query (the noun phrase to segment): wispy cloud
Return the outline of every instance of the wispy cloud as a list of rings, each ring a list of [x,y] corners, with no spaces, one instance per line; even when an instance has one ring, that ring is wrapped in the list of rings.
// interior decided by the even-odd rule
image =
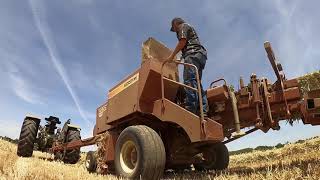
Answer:
[[[320,55],[315,47],[319,47],[318,39],[315,35],[316,31],[320,28],[320,24],[316,23],[319,12],[316,8],[308,7],[313,5],[311,3],[307,3],[300,1],[294,0],[296,1],[290,1],[290,3],[281,1],[275,1],[274,6],[279,14],[277,21],[277,25],[275,25],[271,28],[269,28],[267,33],[277,41],[277,49],[278,53],[277,55],[281,62],[283,63],[286,74],[290,77],[300,76],[306,73],[319,69],[319,59]]]
[[[320,26],[318,19],[320,12],[318,8],[319,2],[314,0],[306,2],[302,1],[227,1],[211,0],[199,1],[195,9],[193,0],[184,0],[181,8],[182,1],[129,1],[124,4],[119,1],[99,1],[85,0],[53,1],[32,0],[28,1],[2,1],[0,7],[0,79],[2,86],[0,86],[0,107],[2,111],[0,119],[21,119],[27,111],[42,115],[55,114],[63,119],[71,117],[76,123],[84,127],[95,118],[95,110],[106,98],[106,93],[109,88],[140,66],[140,45],[148,36],[153,36],[173,48],[176,43],[175,35],[168,31],[171,18],[175,16],[181,16],[195,26],[202,42],[208,50],[208,59],[204,74],[203,82],[205,87],[214,79],[224,77],[231,84],[237,86],[239,75],[244,76],[246,83],[251,73],[255,73],[259,76],[266,76],[271,79],[275,77],[263,49],[263,42],[268,39],[273,45],[276,55],[282,64],[288,78],[300,75],[320,67],[319,61],[320,55],[318,51],[320,44],[318,33]],[[258,135],[256,141],[240,143],[245,147],[264,138]],[[85,135],[91,135],[92,128],[83,128]],[[3,64],[15,65],[8,72],[8,66],[2,67]],[[27,107],[22,105],[20,99],[29,103]],[[274,139],[272,133],[268,133],[270,142]],[[299,131],[298,135],[304,134]],[[41,102],[46,104],[40,106]]]
[[[32,73],[27,73],[30,72],[35,72],[34,68],[23,63],[21,61],[19,65],[18,66],[16,59],[20,59],[20,57],[13,54],[9,55],[9,54],[0,49],[0,53],[2,53],[2,57],[7,58],[10,60],[4,62],[0,62],[0,66],[1,66],[0,70],[1,80],[3,84],[7,84],[8,86],[6,88],[11,91],[15,95],[26,102],[32,104],[39,104],[43,105],[46,103],[44,103],[46,99],[42,95],[45,91],[40,87],[36,86],[34,82],[26,77],[32,75]],[[29,69],[26,72],[25,69]]]
[[[10,81],[12,85],[12,89],[16,95],[25,101],[32,104],[44,104],[43,100],[40,96],[33,92],[36,92],[34,88],[20,76],[16,74],[12,73],[11,72],[9,76],[11,81]]]
[[[50,30],[45,17],[45,11],[43,6],[41,6],[41,2],[39,1],[33,0],[29,0],[29,1],[33,15],[34,21],[40,33],[44,43],[48,50],[50,57],[51,60],[55,68],[59,74],[70,94],[82,118],[86,121],[87,125],[91,125],[92,127],[92,123],[87,119],[86,115],[82,109],[80,103],[80,101],[76,93],[73,89],[70,83],[70,81],[67,75],[64,67],[60,61],[59,62],[59,57],[58,53],[56,49],[56,46],[52,38]]]

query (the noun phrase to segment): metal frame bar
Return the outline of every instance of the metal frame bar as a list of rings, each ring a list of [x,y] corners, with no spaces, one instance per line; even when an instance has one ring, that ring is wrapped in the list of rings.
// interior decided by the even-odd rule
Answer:
[[[197,88],[194,88],[190,86],[184,84],[173,80],[165,77],[163,77],[165,81],[166,80],[169,81],[173,83],[175,83],[182,86],[193,90],[197,92],[198,92]]]
[[[226,144],[240,138],[249,134],[258,130],[260,128],[255,128],[251,129],[245,132],[246,133],[242,136],[231,138],[222,142],[225,144]]]
[[[265,98],[265,102],[268,118],[268,120],[271,126],[272,128],[274,124],[274,121],[272,115],[269,99],[269,95],[267,87],[267,81],[264,77],[262,80],[263,96],[264,100]]]
[[[178,61],[167,60],[163,62],[161,69],[161,82],[162,100],[164,100],[165,99],[164,94],[164,79],[169,80],[169,81],[193,90],[197,92],[198,93],[198,97],[200,112],[200,121],[201,137],[204,138],[205,138],[206,134],[205,129],[205,125],[203,108],[202,95],[200,81],[198,69],[195,65]],[[192,87],[176,81],[169,79],[165,77],[164,78],[163,69],[166,63],[174,63],[179,65],[180,64],[184,66],[188,66],[194,68],[196,71],[197,91],[196,89]]]
[[[284,100],[286,108],[286,114],[287,118],[290,118],[291,114],[288,104],[285,94],[284,84],[285,76],[285,75],[282,68],[280,70],[279,67],[276,65],[278,64],[272,48],[270,42],[266,41],[264,44],[265,49],[269,60],[274,71],[277,77],[279,85],[280,85],[280,89],[282,93]]]
[[[237,104],[237,100],[235,96],[235,93],[231,91],[231,90],[227,85],[227,83],[225,79],[223,78],[219,78],[221,79],[218,79],[212,82],[211,83],[209,87],[211,88],[209,89],[213,88],[213,85],[218,82],[222,81],[224,82],[224,86],[227,88],[228,94],[229,95],[232,106],[233,113],[234,117],[235,127],[237,135],[240,135],[241,133],[240,122],[239,118],[239,114]]]
[[[218,79],[214,81],[210,84],[210,88],[212,88],[213,84],[214,84],[220,81],[224,81],[224,85],[227,86],[227,83],[225,79],[223,78],[219,78],[221,79]]]
[[[86,139],[82,139],[75,141],[61,144],[57,144],[50,148],[49,151],[53,153],[58,151],[69,150],[82,147],[85,146],[91,145],[95,144],[99,136],[95,136]]]

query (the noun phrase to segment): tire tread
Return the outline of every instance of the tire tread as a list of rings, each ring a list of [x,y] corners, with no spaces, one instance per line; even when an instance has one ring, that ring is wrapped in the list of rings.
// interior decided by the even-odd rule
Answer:
[[[80,158],[80,148],[75,148],[77,149],[67,150],[66,152],[63,159],[63,162],[69,164],[73,164],[77,163]],[[81,131],[75,130],[69,130],[67,136],[67,142],[71,142],[74,141],[79,140],[81,139],[80,132]]]
[[[140,168],[138,170],[141,177],[128,177],[130,178],[153,179],[160,179],[164,170],[165,166],[166,157],[165,156],[165,151],[164,146],[162,140],[156,131],[149,127],[144,125],[138,125],[134,126],[130,126],[123,130],[118,139],[119,140],[123,134],[127,133],[129,134],[130,133],[135,134],[141,144],[141,148],[143,156],[142,157],[142,164]],[[117,164],[117,160],[116,162],[116,169],[121,167]],[[117,172],[119,173],[122,171],[118,169]]]
[[[17,151],[17,155],[23,157],[31,157],[33,153],[34,143],[35,143],[38,130],[39,126],[39,122],[35,120],[26,118],[24,121],[22,126],[18,143]]]

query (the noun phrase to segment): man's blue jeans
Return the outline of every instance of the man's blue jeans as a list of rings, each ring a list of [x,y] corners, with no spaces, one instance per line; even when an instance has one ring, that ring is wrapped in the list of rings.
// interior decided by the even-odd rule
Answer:
[[[198,70],[200,81],[202,95],[203,107],[203,111],[206,116],[208,112],[208,105],[206,93],[203,89],[201,82],[202,76],[202,72],[204,68],[206,63],[207,57],[201,53],[197,53],[186,56],[184,59],[185,63],[189,63],[195,65],[198,69]],[[199,101],[197,92],[188,88],[185,88],[186,96],[186,109],[195,114],[200,115]],[[192,67],[185,66],[184,69],[183,75],[184,81],[185,84],[195,88],[197,88],[196,72],[194,68]]]

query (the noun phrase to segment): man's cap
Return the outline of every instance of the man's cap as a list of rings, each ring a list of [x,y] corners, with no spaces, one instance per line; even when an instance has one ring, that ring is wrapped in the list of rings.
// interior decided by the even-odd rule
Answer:
[[[170,31],[173,32],[174,32],[174,27],[173,26],[174,22],[178,22],[182,23],[186,22],[181,18],[179,17],[175,17],[173,20],[172,18]]]

